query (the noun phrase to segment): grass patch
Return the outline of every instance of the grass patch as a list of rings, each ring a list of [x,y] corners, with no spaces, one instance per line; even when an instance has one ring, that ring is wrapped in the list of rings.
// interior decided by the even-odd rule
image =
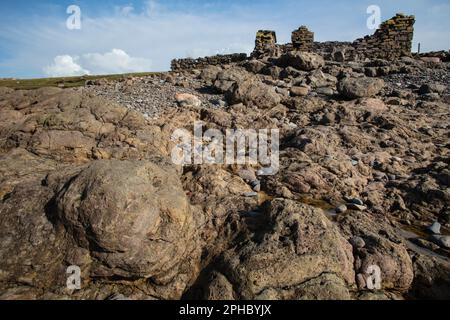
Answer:
[[[107,75],[85,76],[69,77],[51,78],[29,79],[0,79],[0,87],[8,87],[14,89],[28,90],[37,89],[44,87],[57,87],[68,88],[79,87],[84,86],[87,80],[92,80],[105,79],[113,81],[118,80],[129,77],[143,77],[160,74],[162,74],[158,72],[149,72],[145,73],[137,73],[121,74]]]

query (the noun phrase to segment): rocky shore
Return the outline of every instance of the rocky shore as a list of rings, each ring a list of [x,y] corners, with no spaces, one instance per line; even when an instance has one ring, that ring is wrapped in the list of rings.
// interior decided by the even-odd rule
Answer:
[[[242,61],[177,71],[147,77],[87,83],[84,88],[70,89],[50,88],[28,91],[0,88],[0,295],[0,299],[389,299],[450,299],[450,125],[449,63],[408,56],[392,60],[373,59],[335,61],[312,52],[294,51],[257,56]],[[261,175],[259,165],[199,165],[177,166],[170,160],[174,144],[171,137],[176,129],[183,128],[193,132],[194,121],[202,121],[207,129],[280,129],[280,168],[276,175]],[[79,266],[81,273],[81,289],[66,287],[68,266]],[[380,270],[379,279],[373,278],[375,268]]]

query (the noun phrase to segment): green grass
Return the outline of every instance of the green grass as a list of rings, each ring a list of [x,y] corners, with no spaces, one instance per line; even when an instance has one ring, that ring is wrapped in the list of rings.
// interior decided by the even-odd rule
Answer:
[[[0,87],[8,87],[14,89],[20,89],[27,90],[36,89],[44,87],[59,87],[70,88],[84,86],[87,80],[95,80],[100,79],[117,80],[131,76],[136,77],[142,77],[159,74],[161,74],[157,72],[150,72],[146,73],[136,73],[122,74],[106,75],[86,76],[70,77],[52,78],[30,79],[0,79]]]

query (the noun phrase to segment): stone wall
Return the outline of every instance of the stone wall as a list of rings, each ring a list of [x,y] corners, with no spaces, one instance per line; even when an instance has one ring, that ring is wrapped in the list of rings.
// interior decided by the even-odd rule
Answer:
[[[263,55],[272,53],[273,51],[277,49],[277,39],[275,31],[267,30],[259,30],[256,35],[255,46],[254,52],[252,54],[253,57],[258,57]]]
[[[276,38],[273,31],[259,31],[257,35],[255,52],[265,51],[268,55],[267,47],[271,47],[272,56],[294,50],[307,51],[311,51],[322,55],[325,59],[342,62],[345,61],[356,61],[368,58],[372,59],[377,58],[391,60],[411,55],[412,43],[414,29],[415,17],[398,14],[395,17],[382,23],[379,28],[373,35],[364,37],[353,42],[326,42],[322,43],[314,42],[314,33],[308,30],[304,25],[292,33],[292,43],[281,45],[276,45]]]
[[[171,67],[172,71],[186,70],[195,69],[201,69],[209,65],[218,65],[227,64],[235,62],[239,62],[247,60],[248,58],[247,54],[243,53],[238,54],[220,55],[213,56],[194,59],[193,58],[179,59],[174,59],[171,63]]]
[[[308,30],[309,29],[305,26],[301,26],[300,28],[292,32],[292,45],[294,49],[302,51],[311,51],[313,46],[314,40],[314,33]]]
[[[388,59],[389,60],[395,59],[405,55],[411,55],[412,44],[414,29],[415,17],[398,14],[396,16],[389,20],[382,23],[379,29],[371,36],[367,36],[354,42],[353,46],[357,52],[362,54],[367,57],[374,58]]]
[[[309,31],[307,27],[303,26],[292,32],[292,43],[278,45],[275,31],[267,30],[259,30],[256,35],[255,48],[251,56],[255,58],[276,57],[284,53],[295,50],[306,51],[311,51],[320,54],[326,59],[340,62],[345,61],[356,61],[368,58],[372,59],[377,58],[391,60],[405,56],[411,55],[412,43],[415,20],[415,16],[408,16],[398,13],[395,17],[382,23],[380,27],[373,35],[364,37],[353,42],[326,42],[322,43],[314,42],[314,33]],[[232,54],[230,55],[220,55],[209,57],[194,59],[181,59],[172,61],[172,71],[187,69],[200,69],[208,65],[215,65],[228,64],[234,62],[240,62],[248,59],[247,54]],[[443,58],[448,60],[448,55]]]

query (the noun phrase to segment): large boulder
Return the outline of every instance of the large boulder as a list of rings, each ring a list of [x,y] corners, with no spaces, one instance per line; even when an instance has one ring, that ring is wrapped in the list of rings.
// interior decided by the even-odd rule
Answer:
[[[181,185],[176,169],[169,163],[160,158],[153,161],[96,161],[63,184],[55,199],[56,215],[57,222],[62,224],[80,247],[91,250],[91,255],[102,263],[92,273],[97,276],[146,277],[160,277],[165,273],[172,272],[189,251],[187,247],[195,243],[194,237],[195,225],[193,215]]]
[[[65,290],[66,268],[70,265],[80,266],[82,273],[82,289],[78,294],[80,298],[97,298],[97,291],[104,287],[102,279],[126,279],[130,281],[141,279],[152,279],[142,288],[150,295],[164,299],[178,299],[198,274],[201,248],[197,232],[201,215],[194,215],[180,182],[178,169],[162,158],[154,158],[148,161],[134,161],[100,160],[81,167],[65,168],[46,174],[37,172],[15,186],[0,205],[1,215],[0,239],[5,245],[0,251],[0,291],[25,281],[30,288],[25,295],[18,295],[17,298],[34,298],[40,296],[39,290],[35,293],[33,288],[45,289],[45,294],[53,293],[60,297],[69,293]],[[98,279],[95,283],[89,283],[92,278]],[[10,155],[18,162],[17,155]],[[6,288],[1,281],[9,284]]]
[[[63,298],[70,296],[75,299],[105,299],[120,288],[133,297],[142,298],[178,299],[198,274],[200,266],[200,254],[202,247],[198,235],[202,217],[201,212],[194,214],[180,182],[180,171],[165,156],[172,128],[149,125],[142,115],[106,100],[86,95],[80,91],[49,88],[32,91],[16,91],[4,90],[0,100],[0,239],[3,245],[0,249],[0,298],[10,299]],[[82,289],[74,293],[66,288],[67,267],[72,265],[81,267]]]
[[[274,87],[265,84],[255,77],[250,77],[240,81],[236,82],[230,89],[226,94],[227,99],[230,104],[235,104],[242,103],[250,107],[255,107],[263,109],[271,108],[277,106],[281,102],[281,98],[276,92]]]
[[[218,73],[214,82],[213,81],[213,86],[218,92],[224,93],[228,91],[235,83],[244,79],[249,76],[248,72],[240,68],[235,67],[223,70]]]
[[[219,285],[223,290],[233,288],[235,292],[224,291],[222,298],[237,296],[243,299],[306,299],[310,298],[329,299],[346,299],[350,297],[348,287],[354,284],[355,278],[353,268],[353,259],[351,246],[340,234],[338,230],[320,209],[289,200],[275,199],[266,207],[264,215],[258,219],[265,219],[262,227],[243,244],[224,253],[218,268],[226,279],[222,279],[220,285],[214,282],[208,292],[215,292],[216,299]],[[327,284],[320,288],[319,283]],[[232,286],[226,283],[230,282]]]
[[[349,99],[355,99],[368,97],[372,97],[378,94],[383,88],[385,84],[382,79],[375,78],[360,77],[362,78],[343,78],[338,84],[337,88],[339,92],[344,98]]]
[[[209,65],[201,71],[200,76],[201,79],[206,82],[207,85],[212,85],[215,81],[216,80],[218,75],[222,70],[219,66]]]
[[[325,65],[325,61],[322,56],[314,53],[299,51],[291,51],[282,56],[277,60],[277,64],[282,67],[292,67],[296,69],[306,71],[310,71],[318,69]]]
[[[367,279],[368,279],[374,266],[379,267],[381,274],[381,288],[387,290],[407,291],[411,286],[414,277],[413,264],[406,247],[402,240],[384,217],[380,216],[375,217],[369,213],[351,212],[340,221],[340,225],[345,234],[350,238],[358,237],[363,240],[364,245],[358,245],[354,243],[355,269],[357,277],[362,280],[358,283],[359,289],[367,289]]]

